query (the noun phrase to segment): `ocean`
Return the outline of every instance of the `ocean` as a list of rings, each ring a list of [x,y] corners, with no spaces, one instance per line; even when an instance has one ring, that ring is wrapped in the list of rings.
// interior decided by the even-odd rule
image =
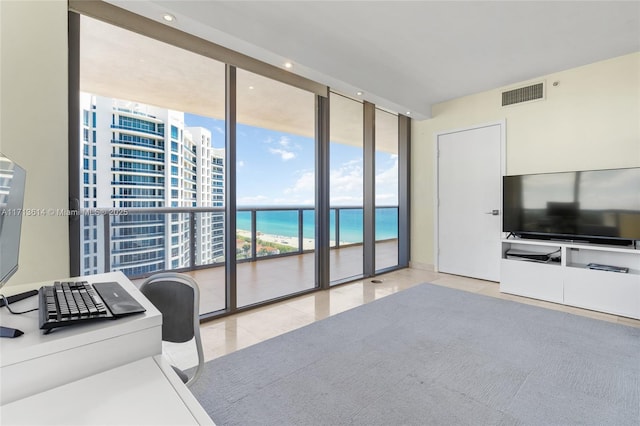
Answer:
[[[298,234],[298,210],[265,210],[256,212],[256,231],[261,233],[296,238]],[[361,243],[363,239],[363,209],[340,209],[340,242]],[[398,223],[397,208],[377,208],[376,213],[376,240],[382,240],[398,237]],[[315,239],[315,212],[311,210],[303,210],[303,239]],[[237,215],[237,230],[251,230],[251,212],[241,210]],[[336,212],[334,208],[330,212],[330,239],[335,240]]]

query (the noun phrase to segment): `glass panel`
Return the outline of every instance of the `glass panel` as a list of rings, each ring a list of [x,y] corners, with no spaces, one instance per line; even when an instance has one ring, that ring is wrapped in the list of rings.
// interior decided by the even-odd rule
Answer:
[[[299,252],[300,244],[298,240],[299,229],[298,222],[298,210],[267,210],[256,212],[256,227],[257,231],[256,246],[257,257],[277,256],[281,254]]]
[[[398,129],[398,116],[376,108],[375,127],[376,142],[375,165],[375,204],[376,208],[375,233],[376,244],[375,251],[375,267],[376,271],[398,265]]]
[[[306,251],[315,250],[315,211],[310,209],[304,209],[303,212],[303,250]]]
[[[315,265],[313,254],[303,255],[302,250],[304,242],[300,241],[302,210],[313,210],[315,201],[315,95],[282,83],[242,70],[237,70],[237,205],[239,210],[250,212],[250,217],[255,217],[255,231],[248,226],[252,221],[238,221],[238,240],[251,235],[251,242],[242,242],[241,250],[248,243],[251,255],[241,254],[243,260],[237,266],[237,291],[239,307],[257,303],[315,287]],[[308,246],[313,246],[313,231],[307,230],[304,240]]]
[[[226,309],[226,298],[224,238],[224,213],[220,212],[192,213],[195,221],[195,257],[194,261],[196,266],[210,266],[205,268],[186,272],[198,281],[200,289],[200,314]]]
[[[241,211],[238,209],[236,216],[236,225],[237,229],[236,236],[236,260],[252,259],[254,255],[252,254],[253,242],[252,232],[253,228],[252,223],[252,211]]]
[[[352,277],[362,276],[363,271],[363,151],[363,104],[331,92],[330,97],[330,200],[331,210],[330,231],[331,237],[330,280],[333,285]]]
[[[201,288],[201,314],[225,308],[224,281],[224,108],[225,66],[221,63],[85,16],[81,16],[80,49],[80,147],[81,207],[114,213],[106,222],[102,216],[83,216],[81,226],[81,274],[86,275],[119,270],[138,283],[144,277],[160,271],[175,270],[188,272],[195,277]],[[153,208],[176,208],[175,213],[154,213]],[[210,211],[194,213],[184,209],[204,206]],[[105,224],[111,240],[105,248]],[[196,266],[212,268],[194,272]],[[141,212],[134,209],[150,209]]]

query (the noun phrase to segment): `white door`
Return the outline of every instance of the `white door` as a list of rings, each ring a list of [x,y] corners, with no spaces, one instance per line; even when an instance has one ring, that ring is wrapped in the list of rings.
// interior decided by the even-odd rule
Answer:
[[[501,182],[503,173],[502,160],[502,124],[496,124],[471,129],[441,134],[437,137],[438,160],[437,271],[499,282],[501,256],[500,251],[502,213],[501,208]]]

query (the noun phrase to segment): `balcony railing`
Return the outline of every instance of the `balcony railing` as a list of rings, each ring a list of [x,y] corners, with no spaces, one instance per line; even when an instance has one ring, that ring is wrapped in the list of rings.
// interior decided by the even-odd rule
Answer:
[[[187,245],[187,261],[181,261],[173,270],[190,270],[224,265],[224,256],[205,258],[197,243],[210,235],[212,246],[220,244],[220,225],[219,218],[225,214],[225,209],[220,207],[136,208],[120,209],[120,213],[127,215],[126,223],[118,216],[108,216],[109,208],[81,211],[81,215],[102,215],[104,245],[92,255],[98,256],[100,251],[104,259],[105,272],[118,269],[122,264],[120,256],[124,254],[130,255],[137,250],[131,246],[119,247],[123,240],[139,239],[141,240],[164,238],[163,250],[168,256],[177,247]],[[236,261],[241,262],[261,261],[270,258],[297,255],[315,251],[315,210],[311,207],[289,206],[268,207],[238,207],[236,219]],[[330,247],[334,249],[362,244],[363,234],[363,209],[359,206],[341,206],[330,208]],[[376,242],[398,238],[398,206],[379,206],[376,210]],[[132,235],[122,235],[122,228],[137,228],[141,225],[150,225],[150,213],[156,218],[164,214],[164,232],[141,233],[132,231]],[[202,223],[197,217],[208,215],[219,220],[213,220],[202,230]],[[159,248],[155,241],[148,246],[141,242],[140,251],[148,252],[150,247]],[[181,229],[179,241],[175,241],[177,229]],[[164,263],[172,266],[170,256]],[[127,262],[128,270],[136,266]],[[157,219],[153,223],[157,226],[162,226]],[[137,278],[143,275],[130,275],[130,278]],[[136,218],[137,214],[140,218],[139,224]],[[146,271],[150,273],[159,271]]]
[[[164,137],[164,132],[160,132],[156,131],[146,128],[135,126],[121,125],[111,124],[110,127],[111,129],[122,130],[130,132],[136,132],[145,135],[152,135],[157,136]]]
[[[119,144],[123,145],[141,147],[145,148],[149,148],[157,150],[164,153],[164,140],[158,140],[154,139],[153,142],[147,142],[127,140],[120,138],[118,139],[111,139],[111,144]],[[147,138],[150,139],[152,138]]]

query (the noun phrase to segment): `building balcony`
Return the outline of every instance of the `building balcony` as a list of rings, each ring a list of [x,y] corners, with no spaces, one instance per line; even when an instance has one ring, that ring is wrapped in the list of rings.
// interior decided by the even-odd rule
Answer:
[[[160,139],[155,142],[143,142],[133,141],[121,139],[111,139],[112,144],[128,146],[132,146],[146,148],[160,152],[164,153],[164,140]]]
[[[302,293],[314,289],[315,265],[315,252],[308,252],[292,256],[266,257],[256,261],[238,263],[236,267],[237,281],[237,305],[241,308],[257,305],[266,301],[278,299],[284,296]],[[226,309],[225,267],[221,264],[184,271],[198,282],[200,289],[200,315],[206,315]],[[343,282],[362,278],[362,245],[353,245],[330,250],[331,276],[344,277]],[[397,239],[376,242],[377,259],[383,260],[387,265],[397,264],[398,255],[397,248]],[[131,280],[137,285],[143,283],[144,277]]]
[[[163,243],[162,245],[143,245],[135,247],[128,247],[124,248],[120,247],[112,249],[112,255],[128,254],[135,253],[146,253],[157,252],[161,250],[164,251],[165,247]]]
[[[116,234],[110,238],[114,241],[126,241],[138,239],[147,239],[163,237],[165,232],[153,232],[151,233],[139,233],[124,235],[125,234],[120,235]]]
[[[113,172],[121,172],[130,174],[134,175],[147,176],[151,176],[155,177],[158,176],[164,178],[165,174],[165,170],[153,170],[141,168],[132,168],[116,167],[112,167],[111,170]]]
[[[164,132],[160,132],[147,129],[139,127],[129,126],[117,125],[114,124],[110,125],[110,129],[126,131],[134,135],[143,136],[147,136],[152,135],[150,136],[164,137]]]
[[[308,206],[239,208],[237,212],[235,243],[236,304],[231,310],[244,309],[303,292],[313,291],[316,287],[315,210]],[[220,235],[203,248],[201,238],[211,233],[212,223],[204,225],[199,218],[203,215],[224,216],[224,208],[200,207],[195,208],[173,208],[129,209],[127,220],[139,214],[141,219],[151,214],[165,217],[165,226],[170,226],[175,221],[183,230],[184,251],[172,253],[169,235],[154,228],[149,236],[132,220],[131,229],[117,217],[104,216],[101,225],[106,240],[103,263],[107,265],[104,272],[122,269],[133,280],[138,281],[159,270],[148,270],[141,275],[134,275],[131,271],[140,271],[134,263],[113,264],[121,240],[164,239],[164,252],[177,255],[166,259],[165,265],[173,270],[193,275],[201,285],[201,315],[216,316],[227,310],[226,259],[214,246],[219,247],[224,241]],[[362,228],[363,220],[361,207],[333,207],[330,213],[330,247],[329,267],[331,284],[338,284],[363,277],[364,249],[362,241]],[[388,270],[398,265],[397,205],[377,208],[376,218],[381,217],[387,224],[386,229],[376,220],[375,271]],[[114,229],[118,229],[119,237],[113,236]],[[124,231],[131,235],[121,235]]]
[[[160,153],[156,153],[152,151],[140,151],[140,154],[134,154],[112,153],[111,156],[113,158],[118,158],[136,160],[145,161],[149,163],[154,164],[164,165],[164,154]]]
[[[112,186],[122,187],[123,186],[148,187],[153,189],[158,188],[164,188],[164,182],[140,182],[128,180],[115,180],[110,182]]]

